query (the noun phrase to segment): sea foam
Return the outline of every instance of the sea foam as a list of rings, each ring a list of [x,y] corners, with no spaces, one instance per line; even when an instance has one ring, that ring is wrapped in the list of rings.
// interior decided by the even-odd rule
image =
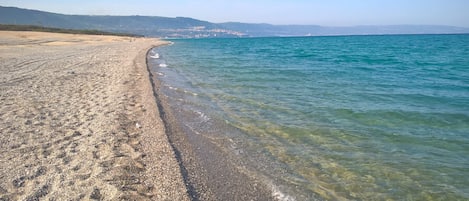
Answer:
[[[151,58],[158,59],[160,58],[160,55],[157,53],[153,54],[155,55],[150,56]]]

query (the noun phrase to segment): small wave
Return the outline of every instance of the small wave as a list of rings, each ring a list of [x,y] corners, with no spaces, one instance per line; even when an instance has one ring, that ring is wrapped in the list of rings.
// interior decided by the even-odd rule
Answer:
[[[184,90],[183,92],[187,94],[189,94],[193,96],[198,96],[198,94],[190,91]]]
[[[199,115],[199,116],[203,121],[201,122],[206,122],[210,120],[210,117],[209,117],[204,113],[200,111],[193,111]]]
[[[178,88],[174,87],[173,86],[168,84],[164,84],[164,86],[171,90],[178,90]]]
[[[159,63],[159,67],[163,67],[164,68],[168,67],[168,65],[164,63],[160,64]]]
[[[272,185],[272,196],[278,200],[283,201],[295,201],[295,198],[280,191],[278,187],[274,185]]]
[[[155,55],[150,56],[151,58],[158,59],[160,58],[160,55],[157,53],[153,54]]]

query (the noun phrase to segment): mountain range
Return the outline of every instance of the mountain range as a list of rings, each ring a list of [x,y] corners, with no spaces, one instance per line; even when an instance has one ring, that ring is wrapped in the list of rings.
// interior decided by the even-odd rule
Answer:
[[[282,36],[314,36],[337,35],[371,35],[394,34],[454,34],[469,33],[469,28],[449,26],[427,25],[399,25],[377,26],[363,26],[335,27],[312,25],[282,25],[243,23],[238,22],[216,23],[185,17],[175,17],[175,18],[151,16],[116,16],[94,15],[69,15],[11,7],[6,7],[0,6],[0,24],[17,25],[33,25],[46,27],[67,29],[94,30],[118,33],[124,33],[166,38],[194,38],[217,37],[259,37]]]

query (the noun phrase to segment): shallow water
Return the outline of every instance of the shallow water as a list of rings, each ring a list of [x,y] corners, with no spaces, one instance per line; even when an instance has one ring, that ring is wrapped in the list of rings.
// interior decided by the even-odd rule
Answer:
[[[180,116],[181,123],[194,133],[225,142],[219,144],[242,161],[249,174],[261,178],[271,185],[278,198],[302,200],[312,199],[415,200],[460,200],[469,199],[469,103],[469,35],[397,35],[393,36],[356,36],[281,38],[213,39],[173,40],[174,44],[152,50],[149,59],[152,69],[162,83],[164,96],[170,100],[173,112],[184,114]]]

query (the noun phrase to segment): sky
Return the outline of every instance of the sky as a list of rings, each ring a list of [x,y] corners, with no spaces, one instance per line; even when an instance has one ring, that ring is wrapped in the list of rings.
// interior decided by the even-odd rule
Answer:
[[[312,25],[335,26],[380,25],[401,25],[405,24],[416,25],[445,25],[465,27],[469,27],[469,0],[321,0],[239,0],[200,0],[196,1],[182,0],[127,0],[35,0],[0,0],[0,6],[11,6],[67,14],[102,15],[134,15],[176,17],[189,17],[218,23],[223,22],[267,23],[279,25],[291,24]]]

